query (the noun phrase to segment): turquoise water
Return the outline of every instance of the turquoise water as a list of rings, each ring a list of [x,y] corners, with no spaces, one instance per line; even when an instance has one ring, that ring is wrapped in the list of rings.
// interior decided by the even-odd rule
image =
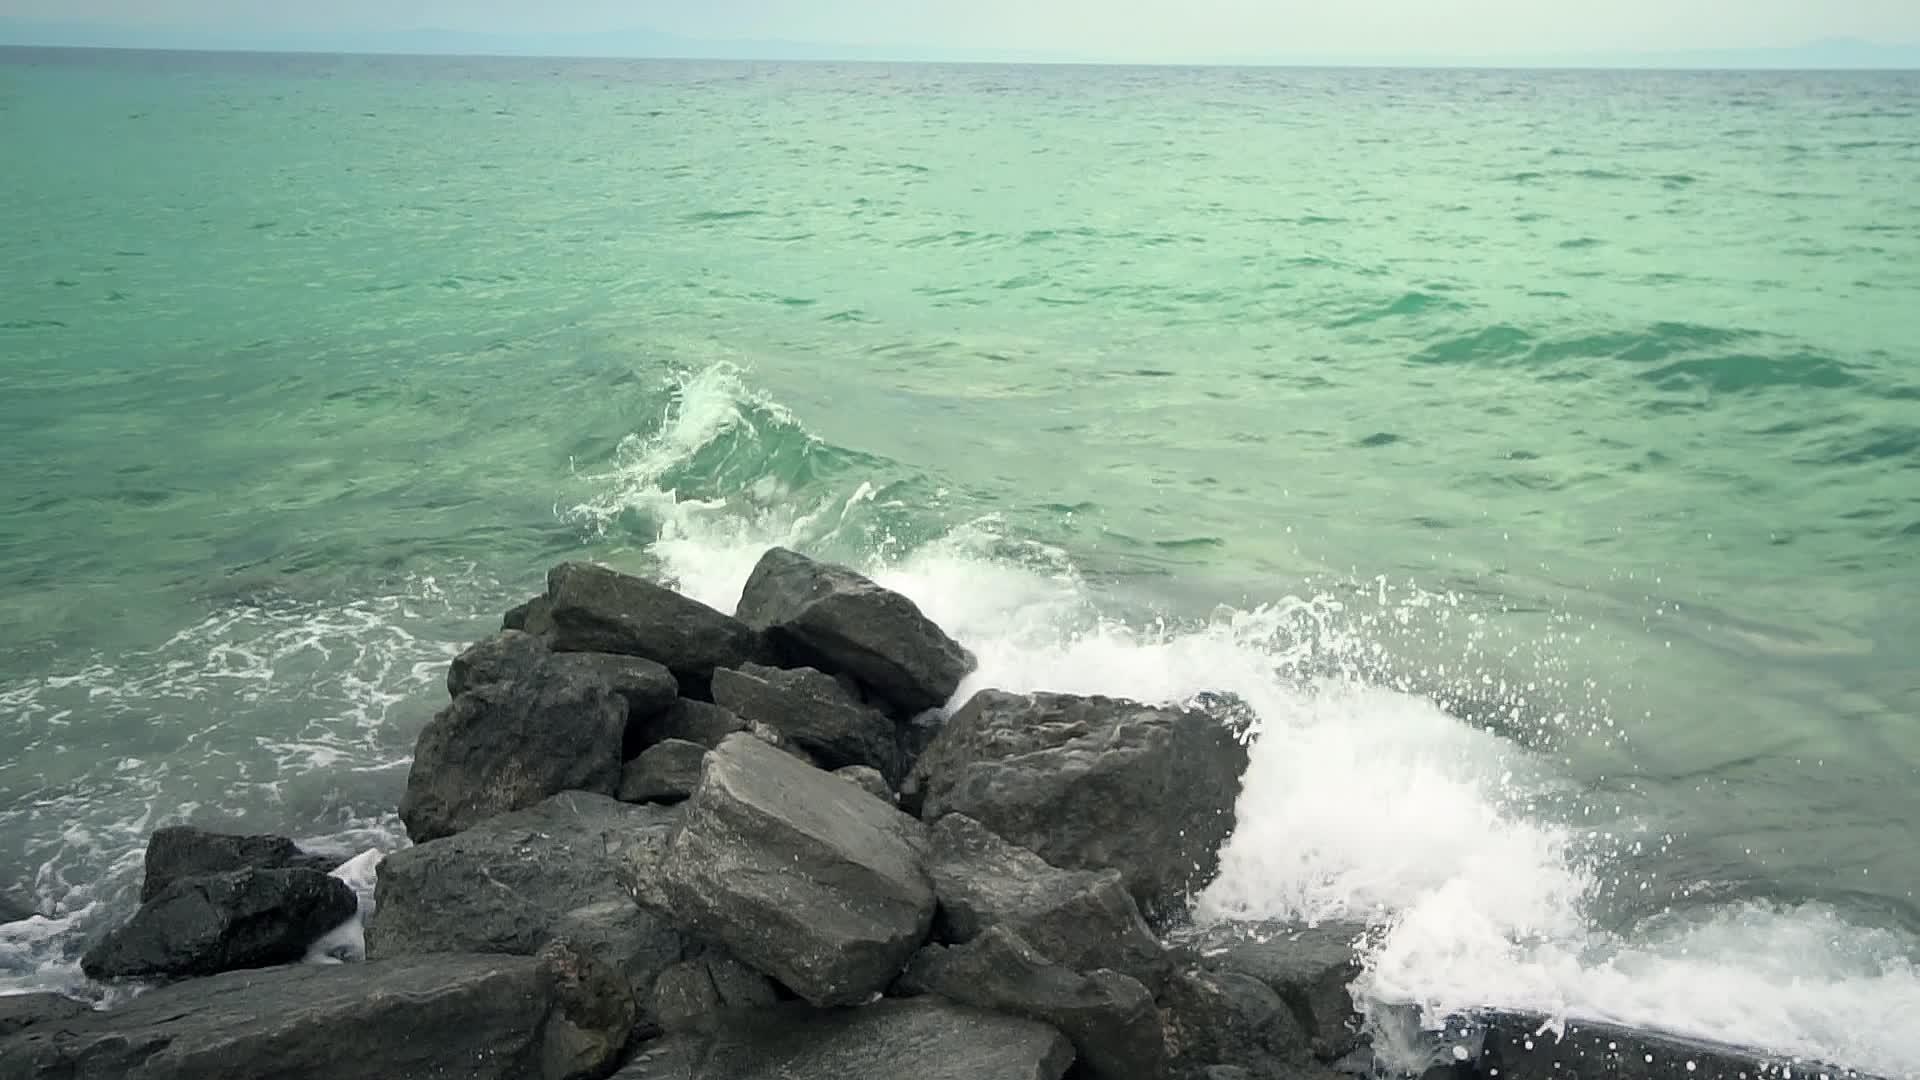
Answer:
[[[661,574],[725,607],[764,544],[786,542],[865,567],[913,595],[984,658],[975,683],[1181,699],[1206,688],[1239,692],[1265,723],[1223,879],[1196,901],[1201,915],[1365,916],[1392,928],[1363,986],[1381,1016],[1497,1004],[1627,1020],[1902,1076],[1920,1076],[1920,783],[1920,303],[1920,74],[1469,72],[782,65],[0,51],[0,677],[0,884],[38,902],[45,917],[0,928],[0,987],[83,986],[76,950],[133,905],[144,834],[169,820],[285,831],[348,851],[401,843],[391,809],[448,657],[570,556]]]

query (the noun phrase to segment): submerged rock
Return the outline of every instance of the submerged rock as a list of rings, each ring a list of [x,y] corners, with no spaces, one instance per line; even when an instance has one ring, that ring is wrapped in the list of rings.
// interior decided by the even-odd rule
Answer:
[[[1054,866],[1076,869],[1117,869],[1150,920],[1184,911],[1189,892],[1205,885],[1218,868],[1218,849],[1235,825],[1234,808],[1248,749],[1217,721],[1200,712],[1151,707],[1125,700],[1044,693],[1024,696],[988,689],[977,694],[951,718],[920,759],[903,793],[930,823],[951,812],[966,813],[1011,842],[1029,848]]]
[[[688,683],[703,685],[716,667],[735,667],[755,658],[760,648],[757,634],[741,622],[692,599],[647,580],[588,563],[569,562],[550,570],[548,581],[553,646],[557,651],[603,652],[645,657],[663,664]]]
[[[665,807],[628,805],[600,795],[567,791],[523,810],[488,819],[460,833],[392,852],[379,865],[374,909],[367,926],[368,954],[375,960],[439,953],[494,953],[532,955],[553,941],[567,939],[588,947],[625,977],[638,1001],[650,1000],[654,978],[680,957],[684,939],[660,915],[637,907],[626,883],[636,860],[656,857],[678,815]]]
[[[328,874],[343,863],[342,858],[303,851],[290,838],[274,835],[242,835],[213,832],[185,824],[157,829],[150,838],[145,855],[141,901],[151,901],[176,879],[245,869],[309,869]]]
[[[486,818],[526,807],[562,790],[578,790],[613,795],[620,781],[627,705],[602,678],[581,669],[544,663],[517,679],[473,686],[433,718],[420,733],[399,812],[416,843],[451,835]]]
[[[889,778],[897,776],[897,754],[894,722],[884,714],[853,699],[832,677],[812,668],[786,670],[748,664],[737,670],[716,669],[712,682],[713,700],[748,722],[762,724],[778,733],[786,743],[800,748],[827,770],[856,765],[873,767]]]
[[[633,803],[653,802],[672,803],[683,801],[690,795],[698,780],[707,748],[697,743],[672,739],[653,744],[625,766],[619,793],[620,800]]]
[[[613,1080],[1060,1080],[1074,1058],[1071,1046],[1059,1032],[1039,1022],[987,1012],[929,997],[910,1000],[886,1000],[863,1008],[820,1011],[792,1005],[737,1016],[711,1035],[677,1034],[645,1047]]]
[[[1010,844],[970,817],[956,813],[941,817],[930,829],[931,845],[928,866],[939,903],[936,931],[946,941],[965,944],[996,925],[1012,929],[1042,953],[1073,971],[1086,972],[1106,967],[1127,974],[1151,987],[1159,987],[1171,969],[1168,953],[1150,930],[1117,871],[1066,871],[1052,866],[1029,850]]]
[[[111,1011],[35,1025],[0,1043],[0,1076],[100,1080],[335,1080],[352,1076],[391,1080],[581,1080],[604,1073],[629,1035],[633,1012],[623,988],[595,976],[592,958],[559,949],[543,958],[496,956],[435,956],[353,965],[305,965],[231,973],[154,989]]]
[[[995,926],[964,946],[930,946],[919,951],[903,981],[911,988],[962,1003],[1043,1022],[1059,1030],[1073,1043],[1087,1080],[1165,1080],[1169,1063],[1153,996],[1143,984],[1119,972],[1104,969],[1087,976],[1058,965],[1005,927]]]
[[[764,554],[745,585],[737,613],[741,620],[768,633],[769,638],[800,661],[832,673],[849,675],[894,705],[902,714],[909,715],[945,704],[974,665],[974,658],[920,611],[912,601],[846,568],[818,562],[782,547]]]
[[[317,870],[299,868],[262,870],[249,868],[217,874],[175,879],[139,909],[128,923],[112,931],[82,957],[82,970],[92,979],[207,975],[225,971],[298,961],[312,942],[357,912],[358,900],[348,884]]]
[[[1361,967],[1355,943],[1366,933],[1365,925],[1336,923],[1309,928],[1277,923],[1227,923],[1214,924],[1197,932],[1188,943],[1212,970],[1238,972],[1259,980],[1279,996],[1308,1035],[1314,1055],[1324,1061],[1336,1060],[1360,1045],[1359,1016],[1348,987],[1360,975]]]
[[[891,982],[926,936],[935,902],[923,860],[925,832],[918,822],[843,780],[810,767],[750,735],[735,734],[710,753],[700,781],[669,844],[659,883],[661,897],[676,923],[717,944],[818,1006],[861,1003]]]

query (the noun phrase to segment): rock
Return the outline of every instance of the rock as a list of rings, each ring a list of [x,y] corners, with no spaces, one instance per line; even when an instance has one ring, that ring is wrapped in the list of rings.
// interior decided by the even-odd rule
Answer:
[[[516,630],[535,635],[550,635],[553,630],[550,602],[544,593],[533,597],[505,613],[502,622],[502,630]]]
[[[38,1024],[58,1022],[84,1016],[92,1011],[86,1004],[56,993],[27,993],[23,994],[0,995],[0,1040]]]
[[[1246,1069],[1238,1066],[1220,1065],[1213,1065],[1203,1069],[1200,1074],[1201,1080],[1254,1080],[1253,1074]]]
[[[446,684],[450,698],[457,698],[472,688],[530,677],[553,656],[546,641],[537,636],[509,629],[469,646],[451,661],[447,669]]]
[[[15,922],[30,918],[39,913],[36,907],[25,900],[6,892],[0,892],[0,924]]]
[[[1730,1047],[1578,1020],[1568,1020],[1563,1037],[1544,1030],[1544,1017],[1497,1014],[1487,1019],[1482,1053],[1476,1073],[1506,1080],[1758,1080],[1783,1080],[1787,1077],[1858,1076],[1856,1072],[1809,1061],[1774,1059]]]
[[[917,954],[905,979],[912,987],[968,1005],[1043,1022],[1061,1031],[1072,1043],[1089,1080],[1161,1080],[1167,1075],[1167,1055],[1152,994],[1139,981],[1109,969],[1084,976],[1059,965],[1003,926],[994,926],[964,946],[927,946]]]
[[[884,776],[877,770],[869,766],[861,765],[851,765],[832,770],[833,775],[852,783],[885,802],[891,804],[895,797],[893,792]]]
[[[702,686],[716,667],[734,667],[756,658],[760,650],[758,635],[741,622],[650,581],[591,564],[573,562],[554,567],[548,578],[553,647],[559,651],[604,652],[646,657],[665,665],[685,682]]]
[[[848,569],[818,562],[786,549],[774,548],[763,555],[747,582],[736,613],[741,620],[768,633],[769,639],[803,662],[830,672],[849,675],[894,705],[905,716],[945,704],[975,663],[974,658],[921,612],[912,601]]]
[[[659,885],[675,923],[725,947],[745,963],[777,979],[805,1000],[821,1006],[861,1003],[891,982],[926,936],[934,912],[934,896],[924,865],[925,831],[917,821],[842,780],[812,768],[750,735],[734,734],[709,753],[703,774],[671,838]]]
[[[1367,931],[1362,924],[1329,924],[1311,928],[1272,923],[1220,923],[1198,932],[1191,944],[1209,968],[1250,975],[1276,992],[1307,1033],[1315,1056],[1329,1063],[1360,1046],[1359,1017],[1348,988],[1362,971],[1354,945]]]
[[[625,766],[619,793],[619,800],[632,803],[651,802],[671,803],[683,801],[690,795],[699,778],[703,760],[709,749],[701,744],[671,738],[652,745]]]
[[[902,799],[930,822],[950,812],[966,813],[1011,842],[1029,848],[1054,866],[1072,869],[1118,869],[1150,921],[1184,913],[1189,892],[1203,886],[1217,870],[1219,846],[1235,827],[1234,807],[1248,752],[1224,727],[1202,713],[1151,707],[1123,700],[1054,694],[1016,695],[989,689],[978,694],[953,716],[917,763]]]
[[[600,795],[566,791],[526,809],[488,819],[460,833],[393,852],[380,862],[373,910],[366,929],[369,956],[376,960],[440,953],[492,953],[532,955],[552,941],[566,939],[591,948],[626,979],[637,1001],[650,1001],[655,977],[680,957],[685,942],[660,915],[639,908],[627,888],[627,876],[648,860],[658,858],[678,814],[664,807],[628,805]]]
[[[613,795],[620,783],[627,705],[603,680],[580,669],[542,664],[522,678],[472,687],[433,718],[420,734],[399,813],[415,843],[450,835],[492,816],[524,808],[560,791],[577,790]]]
[[[641,657],[589,652],[553,653],[544,638],[509,630],[471,646],[450,664],[446,683],[453,698],[481,686],[535,678],[543,667],[555,667],[571,676],[603,682],[627,704],[627,724],[623,744],[623,758],[637,754],[644,746],[654,718],[673,707],[678,700],[679,684],[664,665]]]
[[[716,746],[727,734],[748,730],[748,723],[726,709],[709,703],[680,698],[662,712],[644,719],[630,716],[629,729],[630,750],[635,754],[647,747],[668,739],[677,739],[700,744],[708,748]]]
[[[584,1045],[621,1046],[628,1034],[620,1022],[631,1015],[631,1003],[586,998],[585,992],[610,992],[589,975],[593,963],[586,957],[443,956],[347,965],[305,965],[230,973],[154,989],[109,1012],[37,1025],[0,1044],[0,1077],[44,1076],[72,1080],[333,1080],[352,1077],[412,1080],[571,1080],[600,1074],[613,1060],[583,1060]]]
[[[1171,970],[1168,953],[1151,932],[1117,871],[1069,871],[1055,868],[1029,850],[1010,844],[970,817],[956,813],[941,817],[930,829],[929,871],[940,906],[935,931],[946,942],[969,943],[990,927],[1003,926],[1016,931],[1037,950],[1073,971],[1086,972],[1109,967],[1157,989]]]
[[[273,835],[240,835],[212,832],[184,824],[157,829],[150,838],[145,855],[141,902],[153,900],[172,882],[181,878],[222,873],[246,868],[267,869],[309,869],[328,874],[344,861],[334,856],[304,852],[289,838]]]
[[[766,977],[752,970],[723,950],[709,949],[704,954],[675,964],[661,974],[654,987],[654,1013],[661,1027],[670,1032],[704,1028],[730,1012],[770,1007],[778,1001],[774,986]]]
[[[709,1035],[673,1035],[646,1047],[614,1080],[1060,1080],[1073,1059],[1072,1047],[1058,1031],[1034,1021],[990,1013],[929,997],[910,1000],[886,1000],[862,1008],[819,1011],[793,1004],[738,1016]]]
[[[1212,1064],[1245,1068],[1258,1080],[1292,1080],[1309,1062],[1304,1034],[1277,994],[1256,979],[1234,972],[1199,971],[1179,971],[1168,983],[1159,1000],[1162,1028],[1176,1071],[1197,1072]]]
[[[263,870],[249,868],[218,874],[176,879],[137,911],[129,922],[109,933],[82,957],[82,970],[93,979],[207,975],[225,971],[287,963],[300,959],[310,943],[355,914],[359,902],[347,883],[316,870],[302,868]]]
[[[897,777],[897,753],[894,723],[885,714],[854,701],[832,677],[811,668],[785,670],[748,664],[737,670],[716,669],[711,683],[714,701],[750,723],[765,724],[830,770],[851,765],[869,765],[889,777]]]

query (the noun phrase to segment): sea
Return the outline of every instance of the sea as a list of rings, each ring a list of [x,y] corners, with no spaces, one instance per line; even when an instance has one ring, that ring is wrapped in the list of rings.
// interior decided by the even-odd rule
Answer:
[[[1920,72],[1534,71],[741,63],[4,50],[0,63],[0,892],[38,913],[0,927],[0,993],[53,988],[102,1001],[76,958],[136,906],[144,837],[166,823],[284,833],[345,856],[405,845],[394,811],[417,732],[444,700],[445,665],[565,559],[600,560],[730,610],[757,555],[775,543],[855,566],[909,595],[980,657],[964,687],[1104,693],[1172,704],[1230,694],[1257,716],[1251,760],[1219,879],[1193,897],[1195,918],[1372,924],[1358,995],[1380,1030],[1426,1031],[1486,1008],[1618,1022],[1894,1079],[1920,1075]]]

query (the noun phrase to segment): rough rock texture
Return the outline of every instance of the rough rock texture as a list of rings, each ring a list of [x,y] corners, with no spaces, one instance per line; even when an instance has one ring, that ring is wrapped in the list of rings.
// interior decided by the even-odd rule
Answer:
[[[921,612],[912,601],[848,569],[818,562],[788,550],[775,547],[760,559],[746,585],[736,613],[743,621],[767,632],[770,639],[797,659],[830,672],[849,675],[908,715],[945,704],[974,665],[974,658]]]
[[[921,824],[847,782],[813,768],[749,735],[735,734],[708,755],[703,775],[671,840],[658,887],[676,923],[717,944],[816,1005],[858,1004],[891,982],[926,936],[936,903],[924,865],[925,836]]]
[[[550,602],[545,594],[533,597],[505,613],[502,622],[502,629],[515,630],[537,635],[551,635],[553,628]]]
[[[445,680],[449,696],[455,698],[473,688],[528,677],[549,661],[553,654],[544,638],[509,629],[470,645],[450,662]]]
[[[626,978],[638,1001],[650,1000],[654,978],[680,958],[684,940],[663,918],[636,905],[625,883],[637,860],[657,858],[678,815],[664,806],[631,806],[600,795],[568,791],[514,813],[494,817],[456,835],[392,852],[379,863],[374,909],[367,926],[368,953],[375,960],[424,954],[465,952],[531,955],[554,940],[567,939],[589,948]]]
[[[1221,923],[1200,930],[1189,943],[1207,968],[1250,975],[1276,992],[1307,1033],[1315,1056],[1330,1062],[1352,1051],[1360,1044],[1359,1019],[1348,987],[1361,971],[1354,943],[1366,933],[1365,925],[1339,923],[1310,928],[1277,923]]]
[[[1780,1080],[1784,1077],[1857,1076],[1848,1070],[1802,1060],[1784,1061],[1757,1056],[1734,1048],[1581,1021],[1568,1021],[1564,1037],[1557,1038],[1550,1032],[1539,1033],[1544,1017],[1497,1014],[1488,1021],[1477,1074],[1508,1080]]]
[[[213,832],[182,824],[155,830],[145,852],[145,876],[141,893],[142,903],[153,899],[178,878],[228,872],[245,868],[270,869],[312,869],[326,874],[341,865],[341,858],[305,852],[286,837],[271,835],[238,835]]]
[[[1260,1080],[1292,1080],[1310,1065],[1305,1036],[1287,1008],[1273,991],[1252,977],[1233,972],[1185,971],[1175,974],[1159,999],[1163,1033],[1176,1071],[1190,1074],[1211,1065],[1238,1066]]]
[[[1072,1047],[1060,1033],[1038,1022],[991,1013],[928,997],[905,1001],[887,1000],[859,1009],[817,1011],[791,1005],[735,1017],[712,1035],[678,1034],[646,1046],[614,1080],[1060,1080],[1073,1059]]]
[[[1150,707],[1123,700],[1053,694],[1017,695],[991,689],[975,695],[946,725],[917,763],[902,796],[930,822],[952,811],[970,815],[1004,838],[1034,851],[1054,866],[1076,869],[1118,869],[1150,920],[1184,910],[1189,892],[1204,886],[1218,868],[1218,848],[1235,826],[1234,807],[1248,750],[1218,722],[1201,713]]]
[[[674,739],[660,742],[649,747],[625,765],[618,798],[632,803],[651,802],[672,803],[682,801],[690,795],[698,780],[707,747],[697,743]]]
[[[35,1025],[71,1020],[89,1014],[92,1010],[83,1003],[56,993],[30,993],[26,994],[0,995],[0,1040]]]
[[[548,583],[553,647],[560,651],[605,652],[647,657],[664,665],[693,685],[702,685],[716,667],[734,667],[755,658],[760,650],[758,635],[742,622],[650,581],[591,564],[564,563],[549,572]]]
[[[552,667],[584,679],[596,679],[608,685],[627,705],[627,724],[622,756],[630,757],[645,746],[656,717],[672,708],[678,700],[679,686],[671,672],[661,664],[641,657],[589,652],[553,653],[544,637],[508,630],[473,645],[450,662],[446,683],[453,698],[478,687],[537,677],[542,668]]]
[[[645,717],[629,717],[629,754],[636,754],[647,747],[668,739],[677,739],[698,743],[709,748],[717,745],[726,735],[749,729],[747,722],[725,709],[713,704],[681,698],[656,715]]]
[[[621,1017],[631,1017],[631,1005],[582,995],[595,981],[567,975],[591,960],[492,956],[448,956],[352,965],[305,965],[225,974],[152,990],[110,1012],[36,1025],[0,1044],[0,1076],[99,1080],[333,1080],[355,1076],[388,1080],[569,1080],[598,1075],[612,1060],[581,1061],[582,1044],[621,1045],[627,1037]],[[555,1072],[552,1058],[576,1067]]]
[[[898,777],[894,722],[884,714],[855,700],[830,676],[810,668],[786,670],[747,664],[738,670],[715,670],[711,684],[714,701],[751,723],[765,724],[830,770],[855,764],[873,767],[889,778]]]
[[[526,807],[558,792],[573,789],[612,795],[620,783],[627,705],[603,679],[580,669],[548,664],[538,666],[523,678],[473,687],[434,717],[420,733],[399,812],[415,842],[449,836],[486,818]]]
[[[292,962],[301,958],[309,944],[357,912],[357,898],[347,883],[316,870],[300,868],[264,870],[250,868],[219,874],[176,879],[135,913],[131,921],[111,932],[84,955],[81,968],[94,979],[199,975]]]
[[[956,813],[941,817],[930,829],[929,871],[940,906],[935,931],[945,941],[964,944],[994,925],[1011,928],[1043,954],[1073,971],[1084,972],[1110,967],[1157,989],[1171,971],[1168,953],[1147,926],[1132,896],[1127,892],[1117,871],[1069,871],[1055,868],[1029,850],[1010,844],[970,817]]]
[[[832,770],[834,775],[852,783],[885,802],[892,803],[895,797],[885,777],[877,770],[869,766],[852,765]]]
[[[1087,1080],[1162,1080],[1167,1074],[1167,1055],[1153,996],[1143,984],[1119,972],[1104,970],[1085,976],[1058,965],[1004,927],[993,927],[968,944],[954,947],[928,946],[917,953],[903,982],[911,989],[940,995],[954,1001],[1046,1023],[1062,1032],[1073,1043]]]
[[[655,985],[653,1010],[660,1026],[669,1032],[704,1028],[724,1018],[729,1012],[770,1007],[778,1001],[774,986],[765,976],[754,971],[721,949],[707,949],[700,955],[673,965],[661,974]]]

